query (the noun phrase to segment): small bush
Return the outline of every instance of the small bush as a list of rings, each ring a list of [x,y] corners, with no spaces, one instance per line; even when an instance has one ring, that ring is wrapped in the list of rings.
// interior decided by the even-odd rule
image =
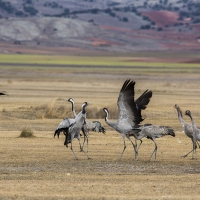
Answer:
[[[19,137],[27,138],[34,137],[33,132],[30,128],[26,127],[22,129],[24,130],[21,131],[21,133]]]
[[[32,108],[32,115],[35,115],[37,119],[38,118],[44,119],[45,118],[51,119],[54,118],[61,118],[66,117],[67,112],[71,111],[71,106],[67,107],[64,105],[59,106],[55,106],[55,101],[54,101],[50,104],[45,104],[38,106]]]
[[[127,17],[123,17],[122,19],[124,22],[128,22],[128,18]]]
[[[162,31],[163,30],[160,26],[159,28],[158,26],[157,31]]]

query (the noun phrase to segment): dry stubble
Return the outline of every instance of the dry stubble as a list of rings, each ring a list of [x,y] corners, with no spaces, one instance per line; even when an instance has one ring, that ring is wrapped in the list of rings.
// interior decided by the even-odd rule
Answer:
[[[70,77],[67,73],[65,78],[58,80],[56,74],[54,79],[34,81],[32,76],[31,81],[18,77],[12,78],[12,84],[8,84],[6,80],[2,80],[1,87],[8,92],[9,96],[0,99],[2,112],[0,126],[0,153],[1,157],[0,168],[0,199],[7,199],[112,199],[199,199],[199,160],[191,160],[191,155],[184,159],[180,157],[188,152],[192,147],[191,141],[184,134],[177,118],[177,114],[173,107],[176,102],[183,110],[190,109],[193,113],[197,124],[199,115],[198,106],[200,85],[198,79],[192,79],[197,75],[191,75],[187,82],[188,75],[178,77],[161,74],[156,77],[147,76],[140,80],[136,76],[122,75],[109,75],[102,80],[102,75],[92,77],[89,73],[82,77],[73,73]],[[132,78],[136,80],[136,97],[146,89],[152,89],[154,93],[152,100],[144,114],[146,118],[144,122],[160,125],[169,125],[175,129],[176,137],[167,136],[157,140],[158,146],[157,162],[148,162],[147,160],[154,147],[153,142],[144,138],[139,154],[138,162],[133,159],[133,150],[131,145],[127,140],[127,148],[121,161],[117,161],[122,150],[123,144],[120,134],[114,131],[105,124],[103,119],[100,119],[107,129],[106,135],[99,133],[91,133],[89,139],[89,150],[88,155],[93,159],[89,160],[79,151],[78,142],[74,141],[74,148],[79,160],[74,160],[72,153],[63,145],[64,139],[62,135],[60,139],[53,138],[53,133],[61,119],[50,119],[44,118],[34,119],[30,117],[24,118],[25,111],[30,112],[32,106],[39,106],[45,104],[51,105],[55,101],[54,106],[67,104],[66,99],[70,97],[75,98],[77,110],[83,101],[87,101],[99,109],[104,107],[111,108],[115,107],[119,90],[125,78]],[[32,138],[19,138],[20,132],[26,126],[31,127],[36,137]]]

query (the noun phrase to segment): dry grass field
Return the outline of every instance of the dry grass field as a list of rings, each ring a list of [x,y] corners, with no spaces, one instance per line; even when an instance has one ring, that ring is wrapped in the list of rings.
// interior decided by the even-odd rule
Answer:
[[[81,68],[71,69],[60,67],[26,67],[20,68],[15,66],[7,67],[0,66],[0,91],[7,91],[9,96],[0,96],[0,199],[79,199],[164,199],[199,199],[200,160],[192,160],[190,155],[185,158],[180,158],[192,148],[191,140],[182,132],[182,128],[178,120],[176,110],[172,107],[177,103],[183,111],[190,109],[197,124],[200,124],[200,112],[199,108],[200,102],[200,79],[198,70],[193,73],[168,73],[156,72],[148,73],[144,71],[122,70],[118,72],[113,68],[109,71],[99,70],[98,73],[88,71],[84,72]],[[152,140],[144,139],[139,152],[138,161],[134,160],[132,144],[127,140],[127,148],[121,160],[118,159],[123,148],[123,143],[121,135],[106,125],[103,116],[102,108],[107,107],[110,111],[111,120],[116,120],[117,100],[119,91],[123,83],[128,77],[136,81],[135,94],[136,98],[145,90],[150,88],[153,92],[153,96],[147,108],[143,113],[145,123],[170,126],[174,128],[177,137],[166,136],[157,140],[158,148],[157,161],[147,161],[154,148]],[[79,159],[75,160],[70,150],[63,145],[64,139],[63,134],[59,139],[53,137],[54,131],[61,120],[66,116],[71,117],[70,105],[66,100],[70,97],[74,98],[76,105],[76,110],[80,110],[81,105],[85,100],[91,104],[87,108],[87,115],[89,120],[96,119],[100,120],[107,130],[105,134],[90,132],[88,154],[91,159],[89,160],[80,152],[77,140],[74,141],[74,150]],[[35,137],[29,138],[18,137],[24,127],[30,127]],[[190,122],[188,117],[184,116],[185,120]],[[196,149],[199,156],[200,149]]]

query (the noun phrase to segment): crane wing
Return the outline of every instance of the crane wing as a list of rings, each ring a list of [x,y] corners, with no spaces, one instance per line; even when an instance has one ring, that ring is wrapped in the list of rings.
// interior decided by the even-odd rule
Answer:
[[[63,131],[65,132],[68,128],[69,130],[69,127],[73,125],[75,123],[75,119],[66,118],[62,120],[55,131],[54,136],[55,138],[56,134],[59,138],[60,132],[64,132]]]
[[[135,93],[134,90],[135,82],[129,79],[124,82],[124,83],[119,94],[118,100],[117,105],[118,103],[118,109],[119,113],[118,120],[118,124],[124,123],[135,124],[139,124],[142,120],[143,119],[139,116],[134,98]]]
[[[147,90],[136,100],[135,101],[137,108],[139,117],[142,118],[141,111],[141,110],[145,110],[147,106],[150,101],[150,99],[152,96],[152,91]],[[144,120],[143,118],[142,121]]]

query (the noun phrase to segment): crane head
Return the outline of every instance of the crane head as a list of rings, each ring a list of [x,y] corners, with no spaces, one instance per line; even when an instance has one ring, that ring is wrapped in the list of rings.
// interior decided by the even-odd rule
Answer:
[[[71,98],[70,97],[67,101],[73,103],[74,103],[74,100]]]
[[[174,108],[178,108],[179,107],[176,103],[174,106]]]
[[[186,110],[185,113],[186,115],[191,116],[191,112],[188,110]]]
[[[85,102],[81,105],[85,107],[89,105],[89,103],[87,102]]]
[[[103,108],[104,112],[110,113],[109,112],[107,108]]]

